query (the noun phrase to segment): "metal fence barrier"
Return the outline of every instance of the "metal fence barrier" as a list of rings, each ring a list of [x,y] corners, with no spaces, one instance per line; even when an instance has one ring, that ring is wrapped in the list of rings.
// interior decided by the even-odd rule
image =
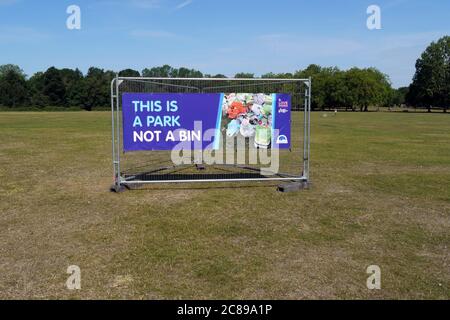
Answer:
[[[126,187],[159,183],[260,181],[295,181],[305,183],[310,182],[310,143],[311,79],[248,79],[226,78],[163,78],[117,77],[111,83],[112,156],[114,180],[113,190],[119,191]],[[121,111],[121,100],[123,92],[140,93],[262,93],[268,94],[277,93],[291,94],[291,149],[279,151],[279,171],[274,174],[269,175],[261,173],[262,165],[258,163],[250,163],[247,158],[244,163],[205,165],[200,158],[196,158],[195,153],[191,155],[191,163],[175,166],[171,160],[171,151],[144,151],[124,153],[123,148],[122,118]]]

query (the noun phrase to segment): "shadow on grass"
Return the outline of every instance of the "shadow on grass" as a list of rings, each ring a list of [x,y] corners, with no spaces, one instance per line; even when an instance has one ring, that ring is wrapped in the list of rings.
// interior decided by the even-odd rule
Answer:
[[[255,185],[211,185],[207,186],[203,185],[186,185],[188,184],[175,186],[170,185],[166,186],[152,186],[148,185],[142,186],[134,186],[127,188],[127,192],[135,192],[139,191],[144,192],[152,191],[173,190],[210,190],[233,189],[245,189],[276,188],[281,184],[277,184],[271,183],[273,184]]]

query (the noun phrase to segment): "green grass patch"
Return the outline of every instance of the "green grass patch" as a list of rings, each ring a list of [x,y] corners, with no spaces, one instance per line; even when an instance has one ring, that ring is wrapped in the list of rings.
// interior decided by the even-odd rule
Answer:
[[[449,299],[450,192],[450,117],[444,114],[408,113],[329,113],[326,118],[320,111],[312,115],[311,189],[296,193],[282,194],[276,192],[274,184],[220,184],[155,186],[114,195],[107,190],[112,182],[110,112],[6,112],[0,114],[0,179],[0,250],[2,270],[0,277],[0,298],[58,298],[75,299],[108,298],[162,299],[171,298],[242,298],[253,299],[276,298],[388,298]],[[82,272],[82,291],[72,292],[65,289],[66,269],[71,264],[80,265]],[[366,288],[366,267],[372,264],[380,265],[382,272],[382,290],[374,292]],[[284,157],[287,165],[295,167],[300,158]],[[294,134],[299,134],[299,123],[295,122]]]

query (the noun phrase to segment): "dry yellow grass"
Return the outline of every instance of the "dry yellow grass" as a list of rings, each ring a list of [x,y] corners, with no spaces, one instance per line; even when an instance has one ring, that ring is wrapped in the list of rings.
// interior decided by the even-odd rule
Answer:
[[[312,175],[314,186],[311,190],[288,194],[277,193],[274,187],[263,184],[231,185],[182,185],[158,186],[117,194],[107,192],[112,180],[110,153],[110,116],[108,112],[72,113],[0,113],[0,120],[0,284],[0,298],[41,298],[85,299],[100,298],[164,299],[169,298],[286,298],[293,299],[316,298],[429,298],[450,299],[449,247],[450,241],[450,118],[440,114],[341,113],[334,117],[321,117],[320,113],[313,114]],[[378,264],[382,271],[382,290],[370,291],[366,288],[366,266]],[[82,290],[74,292],[66,289],[67,267],[73,264],[79,265],[82,273]]]

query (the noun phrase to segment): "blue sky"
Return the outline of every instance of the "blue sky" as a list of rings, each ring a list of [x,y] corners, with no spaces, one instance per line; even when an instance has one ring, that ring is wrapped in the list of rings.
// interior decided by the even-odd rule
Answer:
[[[0,64],[11,63],[20,65],[28,75],[46,69],[51,66],[79,68],[84,72],[91,66],[119,70],[130,67],[140,71],[144,68],[165,64],[195,68],[207,73],[223,73],[229,76],[241,71],[254,73],[258,75],[268,72],[291,72],[303,68],[312,63],[343,68],[374,66],[389,75],[395,87],[408,85],[413,75],[415,61],[430,42],[450,33],[450,0],[372,0],[310,1],[296,0],[260,1],[252,0],[104,0],[96,1],[74,0],[69,1],[29,0],[0,0]],[[366,10],[372,3],[381,7],[382,30],[368,30],[366,26],[367,15]],[[81,30],[70,30],[66,29],[67,7],[74,4],[81,8]]]

